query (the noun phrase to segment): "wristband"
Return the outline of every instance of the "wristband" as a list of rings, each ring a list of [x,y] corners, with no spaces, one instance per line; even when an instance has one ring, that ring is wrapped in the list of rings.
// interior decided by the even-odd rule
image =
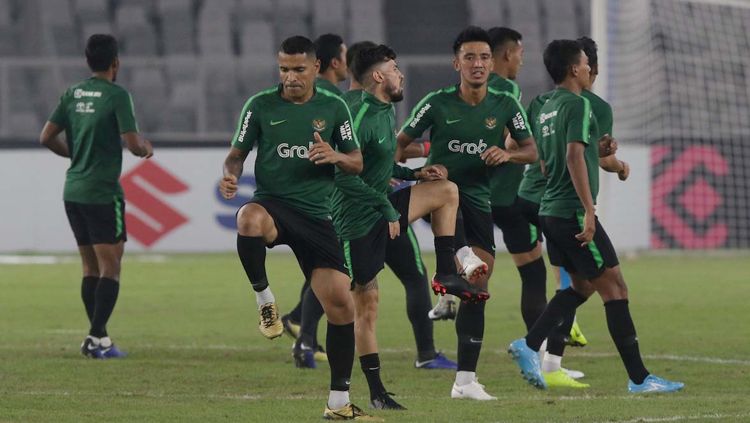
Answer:
[[[428,157],[431,146],[431,142],[429,141],[424,141],[422,144],[422,156],[424,157]]]

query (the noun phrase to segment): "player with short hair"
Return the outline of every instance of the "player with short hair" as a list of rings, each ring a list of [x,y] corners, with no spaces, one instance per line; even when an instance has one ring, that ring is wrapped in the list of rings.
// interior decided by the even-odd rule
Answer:
[[[330,196],[334,188],[335,168],[354,175],[362,171],[362,158],[348,108],[342,100],[324,90],[315,90],[314,80],[320,66],[313,42],[303,36],[293,36],[283,41],[278,54],[280,84],[250,97],[243,107],[229,153],[224,163],[224,176],[220,183],[220,191],[227,200],[236,196],[244,162],[251,149],[257,145],[257,156],[255,163],[256,190],[253,199],[241,207],[237,214],[237,247],[239,258],[255,292],[260,314],[260,329],[264,336],[271,338],[282,335],[275,299],[268,283],[265,266],[266,248],[282,244],[289,245],[296,255],[302,270],[324,308],[328,321],[326,345],[331,373],[330,391],[323,417],[330,419],[365,419],[369,417],[349,401],[349,391],[354,352],[354,309],[345,262],[331,219]]]
[[[348,75],[347,54],[347,47],[340,35],[328,33],[320,36],[315,40],[316,52],[321,64],[318,77],[316,81],[316,87],[325,89],[339,96],[344,93],[336,85],[346,80]]]
[[[146,159],[154,155],[151,143],[139,135],[131,97],[128,91],[115,83],[120,67],[117,41],[112,35],[94,34],[88,38],[85,51],[86,60],[92,73],[91,77],[73,85],[64,92],[56,108],[42,130],[39,142],[56,154],[71,159],[71,164],[67,171],[63,196],[66,213],[77,243],[82,262],[83,272],[81,295],[90,324],[90,330],[81,347],[82,355],[92,358],[117,358],[126,356],[111,341],[106,328],[116,303],[119,291],[121,262],[127,237],[124,216],[125,203],[123,191],[119,182],[122,166],[122,139],[133,154]],[[66,140],[57,137],[64,130]]]
[[[457,36],[453,46],[453,66],[460,76],[460,84],[429,93],[415,107],[398,136],[399,147],[405,147],[429,128],[432,145],[427,164],[441,164],[448,169],[448,178],[458,185],[462,220],[456,223],[457,235],[462,228],[466,242],[488,267],[488,272],[477,281],[478,287],[486,288],[494,259],[494,246],[490,199],[489,167],[507,162],[530,163],[536,160],[536,147],[526,124],[525,111],[515,97],[487,86],[487,82],[493,65],[490,39],[486,31],[477,27],[468,27]],[[463,303],[459,309],[456,321],[456,330],[458,337],[458,370],[451,394],[452,398],[468,398],[480,400],[497,399],[486,393],[483,386],[476,380],[476,368],[481,348],[484,330],[484,303],[475,304]],[[506,150],[503,141],[504,127],[519,144],[518,150]]]
[[[548,45],[544,53],[544,63],[551,77],[558,87],[539,112],[540,137],[539,143],[547,181],[539,212],[541,226],[547,241],[548,253],[552,264],[565,267],[572,277],[572,286],[556,294],[526,336],[511,343],[509,351],[521,369],[523,377],[533,385],[544,390],[547,386],[539,361],[538,352],[543,341],[560,322],[571,322],[576,308],[582,304],[596,291],[604,301],[608,328],[629,376],[628,390],[633,393],[672,392],[682,389],[683,384],[654,376],[644,366],[640,353],[635,328],[629,311],[627,287],[621,273],[615,250],[595,214],[595,201],[598,190],[599,158],[608,154],[597,143],[590,141],[592,130],[592,111],[590,101],[580,93],[591,86],[590,69],[588,59],[579,42],[572,40],[555,40]]]
[[[403,99],[403,77],[395,61],[396,53],[385,45],[360,50],[357,56],[354,72],[365,88],[359,100],[350,104],[354,125],[363,152],[364,168],[359,177],[337,172],[336,187],[332,200],[335,224],[342,241],[354,284],[352,293],[355,301],[355,338],[361,365],[370,389],[372,407],[379,409],[405,409],[387,393],[380,376],[380,362],[375,331],[379,297],[377,275],[384,266],[387,254],[388,240],[408,236],[401,228],[408,228],[409,223],[426,215],[431,215],[437,261],[437,270],[433,282],[466,301],[483,302],[489,297],[487,293],[474,287],[457,274],[454,259],[454,239],[456,212],[458,207],[458,190],[454,184],[445,179],[444,167],[432,165],[413,170],[394,164],[396,147],[394,103]],[[390,193],[391,176],[406,180],[422,180],[419,184]],[[425,282],[423,294],[427,295]]]

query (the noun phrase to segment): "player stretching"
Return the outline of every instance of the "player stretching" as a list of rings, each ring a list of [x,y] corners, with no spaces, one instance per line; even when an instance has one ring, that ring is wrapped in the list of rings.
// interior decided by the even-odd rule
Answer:
[[[437,166],[428,166],[416,171],[396,165],[393,160],[396,149],[394,103],[403,99],[403,77],[396,64],[394,51],[384,45],[359,51],[354,72],[365,88],[360,101],[350,104],[354,120],[354,127],[363,151],[364,168],[359,177],[337,172],[336,187],[332,201],[335,225],[344,244],[345,255],[353,276],[355,308],[355,337],[361,365],[370,387],[371,406],[375,408],[405,409],[387,393],[380,377],[380,362],[375,331],[379,294],[376,276],[384,266],[388,239],[409,236],[401,231],[413,221],[426,215],[431,214],[437,260],[437,271],[432,283],[467,301],[482,302],[488,298],[488,294],[474,287],[457,274],[454,259],[454,237],[456,213],[458,206],[458,191],[455,184],[446,180],[443,170]],[[428,181],[389,194],[391,176],[401,179]]]
[[[112,342],[107,332],[106,326],[115,306],[119,292],[120,267],[126,239],[123,190],[119,183],[122,164],[122,139],[133,154],[145,158],[152,157],[153,151],[150,142],[139,136],[130,93],[115,83],[120,66],[117,41],[110,35],[96,34],[89,37],[85,51],[86,59],[93,76],[67,89],[42,131],[39,142],[56,154],[71,159],[71,165],[67,171],[63,196],[66,213],[77,243],[82,262],[83,273],[81,295],[90,324],[89,334],[81,346],[82,355],[93,358],[119,358],[125,355]],[[61,140],[58,135],[65,130],[66,140]]]
[[[494,246],[490,199],[488,166],[496,166],[506,162],[531,163],[537,159],[536,148],[526,124],[525,111],[513,96],[488,87],[487,83],[492,67],[492,53],[488,33],[479,27],[469,27],[458,35],[453,45],[454,57],[453,63],[460,76],[460,84],[430,93],[417,104],[398,137],[399,147],[405,147],[429,128],[432,145],[427,164],[442,164],[448,169],[448,178],[458,185],[463,226],[466,240],[478,257],[488,265],[488,273],[477,282],[479,287],[486,289],[494,260]],[[455,322],[458,339],[458,370],[451,394],[453,398],[468,398],[482,400],[497,399],[486,393],[483,386],[476,381],[476,368],[481,349],[484,330],[484,303],[462,303]],[[502,140],[505,127],[519,144],[518,150],[506,151]],[[457,235],[461,228],[457,222]]]
[[[350,112],[342,100],[324,91],[314,89],[314,82],[319,66],[313,43],[305,37],[295,36],[284,40],[278,54],[280,85],[260,92],[249,99],[243,108],[232,142],[232,147],[224,163],[224,176],[220,183],[220,190],[225,198],[232,198],[236,195],[244,161],[255,144],[258,150],[255,166],[257,186],[253,199],[241,207],[237,214],[237,250],[242,264],[255,292],[260,314],[260,329],[264,336],[271,338],[281,335],[282,329],[274,297],[268,285],[265,266],[266,249],[280,244],[289,245],[297,257],[301,268],[323,306],[328,319],[326,343],[331,373],[330,390],[324,417],[330,419],[369,418],[349,401],[349,391],[354,352],[354,306],[349,290],[350,283],[341,250],[330,217],[329,197],[333,190],[335,167],[354,175],[362,170],[362,159],[356,139],[352,132]]]
[[[642,362],[635,329],[628,307],[627,287],[621,273],[615,251],[606,233],[595,216],[595,199],[598,192],[599,142],[590,142],[592,109],[588,99],[581,96],[581,92],[591,86],[590,69],[586,55],[576,40],[555,40],[544,51],[544,63],[551,77],[558,87],[540,110],[539,121],[541,137],[539,142],[546,175],[548,179],[539,212],[541,226],[547,241],[548,254],[553,265],[565,267],[572,277],[572,286],[557,293],[548,304],[545,310],[525,337],[512,342],[508,350],[521,369],[523,377],[533,385],[543,389],[547,387],[539,362],[538,351],[544,339],[562,322],[572,319],[575,309],[582,304],[596,291],[604,301],[608,328],[629,376],[629,392],[674,392],[684,387],[682,383],[669,381],[650,374]]]

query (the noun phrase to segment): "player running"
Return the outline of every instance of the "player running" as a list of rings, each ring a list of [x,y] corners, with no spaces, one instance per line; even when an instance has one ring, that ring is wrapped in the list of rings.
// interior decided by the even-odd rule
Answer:
[[[490,201],[490,188],[488,166],[496,166],[506,162],[531,163],[537,159],[535,144],[526,124],[525,112],[514,96],[488,87],[487,82],[493,65],[490,39],[486,31],[477,27],[468,27],[458,35],[453,45],[454,57],[453,64],[460,77],[459,84],[430,93],[417,104],[398,137],[399,147],[405,147],[429,128],[432,145],[427,164],[442,164],[448,169],[448,178],[459,187],[460,209],[463,219],[457,223],[457,235],[462,228],[467,242],[479,258],[488,265],[488,272],[476,284],[485,290],[494,262],[494,245]],[[486,393],[483,386],[476,381],[476,369],[484,334],[484,303],[462,303],[455,322],[458,339],[458,370],[451,394],[452,398],[468,398],[480,400],[497,399]],[[503,134],[505,127],[519,144],[518,150],[505,150]]]
[[[263,335],[270,338],[280,336],[283,329],[278,317],[276,302],[268,284],[265,266],[266,249],[281,244],[289,245],[297,257],[301,268],[325,310],[328,321],[326,344],[331,374],[329,397],[323,416],[328,419],[366,419],[371,418],[350,402],[349,392],[354,353],[354,305],[349,291],[350,283],[343,255],[331,219],[329,198],[334,188],[334,174],[336,167],[345,173],[358,174],[362,169],[362,159],[348,109],[342,100],[324,90],[314,90],[314,80],[320,66],[313,42],[301,35],[285,39],[278,54],[280,85],[260,92],[247,101],[241,113],[230,151],[224,163],[224,176],[220,183],[220,191],[227,200],[236,196],[244,161],[253,147],[257,145],[258,152],[255,164],[257,187],[252,200],[241,207],[237,214],[237,248],[241,263],[255,292],[260,315],[260,330]]]
[[[380,377],[380,362],[375,331],[379,299],[377,275],[384,266],[389,239],[409,236],[401,231],[415,220],[430,213],[437,258],[437,271],[432,283],[470,302],[484,302],[489,294],[474,287],[457,274],[454,259],[454,237],[456,213],[458,206],[458,191],[454,183],[447,181],[441,166],[426,166],[416,171],[396,165],[393,160],[396,149],[394,103],[403,99],[403,76],[395,63],[396,54],[387,46],[381,45],[373,48],[360,50],[354,71],[365,88],[359,100],[350,104],[354,120],[354,129],[360,141],[364,159],[364,168],[359,177],[337,172],[336,187],[333,197],[334,223],[343,242],[345,254],[354,282],[353,294],[355,302],[355,339],[363,371],[369,384],[372,408],[403,409],[387,392]],[[389,194],[391,176],[406,180],[420,180],[424,182]],[[427,295],[425,282],[423,294]]]
[[[540,223],[546,239],[551,264],[566,268],[572,277],[572,286],[561,291],[552,298],[545,310],[525,337],[512,342],[508,350],[521,369],[523,377],[533,385],[544,390],[547,386],[539,361],[538,352],[543,341],[560,322],[571,321],[576,308],[582,304],[596,291],[604,301],[608,328],[629,376],[628,390],[633,393],[670,392],[682,389],[683,383],[670,381],[650,374],[642,362],[634,325],[629,312],[627,289],[614,248],[595,214],[595,201],[598,190],[599,158],[605,155],[597,142],[591,142],[592,124],[591,102],[580,94],[591,87],[589,61],[579,42],[571,40],[554,40],[544,51],[544,63],[557,88],[540,110],[538,122],[541,136],[539,142],[547,184],[539,209]]]
[[[115,83],[120,67],[117,40],[110,35],[94,34],[86,42],[85,56],[93,76],[68,88],[41,132],[40,143],[59,156],[71,158],[71,165],[67,171],[63,196],[67,216],[77,243],[82,262],[83,273],[81,295],[90,324],[89,333],[81,345],[82,355],[92,358],[118,358],[126,356],[111,341],[106,327],[117,301],[120,285],[121,262],[127,237],[124,216],[125,205],[123,191],[119,181],[122,165],[122,139],[133,154],[146,159],[154,155],[151,143],[139,135],[131,96],[125,89]],[[66,140],[62,140],[57,136],[65,130]]]

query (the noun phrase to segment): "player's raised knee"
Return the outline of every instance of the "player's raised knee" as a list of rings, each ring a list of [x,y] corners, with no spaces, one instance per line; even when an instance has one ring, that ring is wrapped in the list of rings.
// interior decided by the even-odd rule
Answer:
[[[237,226],[239,234],[246,236],[263,236],[264,228],[268,227],[271,218],[267,211],[260,205],[252,203],[248,203],[241,207],[237,214]]]

